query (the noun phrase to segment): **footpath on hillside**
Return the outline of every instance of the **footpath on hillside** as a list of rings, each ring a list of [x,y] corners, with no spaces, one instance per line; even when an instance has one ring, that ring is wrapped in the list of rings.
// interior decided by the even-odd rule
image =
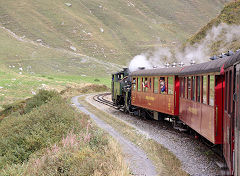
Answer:
[[[120,143],[127,162],[133,175],[149,175],[153,176],[158,174],[155,167],[152,162],[147,156],[144,151],[125,138],[115,130],[109,125],[107,124],[92,113],[87,110],[83,105],[78,102],[78,99],[82,96],[77,96],[72,98],[72,103],[81,111],[89,115],[98,126],[107,132],[115,139]]]

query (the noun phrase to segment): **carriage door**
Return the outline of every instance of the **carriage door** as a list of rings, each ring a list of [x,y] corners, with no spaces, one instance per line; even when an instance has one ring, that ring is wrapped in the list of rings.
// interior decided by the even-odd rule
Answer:
[[[235,176],[239,176],[240,174],[240,91],[239,87],[240,79],[240,64],[239,64],[237,65],[236,66],[236,70],[235,87],[235,92],[234,96],[235,106],[234,129],[235,136],[234,137],[235,141],[234,152],[234,173]]]

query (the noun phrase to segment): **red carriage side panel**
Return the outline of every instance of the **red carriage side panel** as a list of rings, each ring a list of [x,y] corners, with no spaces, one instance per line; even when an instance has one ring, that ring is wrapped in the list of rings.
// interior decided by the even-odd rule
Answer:
[[[235,144],[234,150],[235,156],[235,166],[234,175],[236,176],[240,175],[240,90],[239,86],[240,82],[240,64],[236,65],[236,76],[235,83],[236,87],[235,90],[235,102],[236,100],[235,109],[235,124],[234,126],[235,130],[234,134],[235,134],[234,138]]]
[[[223,143],[223,152],[225,160],[230,171],[232,170],[232,159],[231,150],[232,146],[231,135],[232,128],[231,130],[231,117],[226,113],[224,113],[223,130],[224,132],[223,136],[224,134]]]
[[[178,115],[174,113],[174,95],[167,95],[158,94],[143,92],[138,92],[134,91],[136,92],[132,92],[132,105],[159,112],[171,115]]]
[[[202,116],[201,119],[201,130],[200,134],[210,141],[211,142],[215,144],[217,144],[215,138],[214,124],[215,118],[214,111],[214,107],[208,105],[202,104],[201,107]]]
[[[233,170],[233,154],[234,144],[233,140],[234,130],[233,123],[234,125],[233,104],[233,67],[232,67],[225,71],[225,98],[224,109],[223,130],[224,131],[223,138],[223,154],[228,167],[231,174],[232,174]]]
[[[215,132],[215,139],[217,144],[222,144],[223,142],[223,131],[222,127],[223,123],[224,107],[224,89],[225,83],[224,76],[220,75],[221,76],[216,76],[215,96],[215,119],[214,124]]]
[[[199,133],[200,133],[201,119],[201,109],[197,103],[192,103],[192,101],[184,98],[180,98],[180,120],[181,120],[186,124]]]
[[[177,114],[178,116],[179,112],[179,104],[180,90],[180,82],[179,77],[175,77],[175,89],[174,87],[175,93],[174,97],[175,103],[174,102],[175,106],[175,110],[174,114]]]
[[[178,107],[179,101],[179,79],[175,77],[174,76],[174,80],[173,89],[174,89],[172,94],[166,94],[154,93],[153,86],[148,91],[144,92],[143,92],[141,87],[141,91],[136,91],[138,90],[132,91],[132,105],[150,110],[159,112],[171,115],[176,116],[179,114],[179,105]],[[165,88],[168,89],[168,87]]]
[[[222,117],[223,111],[222,113],[223,105],[223,98],[222,94],[223,90],[223,76],[218,76],[218,75],[214,77],[216,79],[214,83],[216,83],[214,88],[215,92],[214,107],[213,105],[203,104],[202,101],[202,97],[200,102],[198,102],[194,100],[180,97],[180,109],[179,113],[180,115],[180,119],[194,130],[214,144],[222,144]],[[209,97],[209,93],[207,93],[208,95]],[[209,103],[209,99],[208,97],[208,101]]]

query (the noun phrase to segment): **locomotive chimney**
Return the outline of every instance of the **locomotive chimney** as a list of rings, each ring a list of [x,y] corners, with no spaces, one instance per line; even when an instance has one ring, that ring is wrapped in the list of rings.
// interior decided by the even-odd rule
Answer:
[[[165,66],[167,68],[171,65],[168,63],[166,63]]]
[[[181,61],[179,64],[180,67],[183,67],[184,65],[183,61],[182,63]]]
[[[208,59],[213,60],[219,59],[218,58],[218,56],[214,55],[214,56]]]
[[[193,60],[191,60],[190,64],[193,65],[197,63]]]
[[[234,52],[230,50],[226,53],[225,54],[226,56],[230,56],[234,55]]]
[[[139,70],[144,70],[146,68],[144,67],[138,67]]]

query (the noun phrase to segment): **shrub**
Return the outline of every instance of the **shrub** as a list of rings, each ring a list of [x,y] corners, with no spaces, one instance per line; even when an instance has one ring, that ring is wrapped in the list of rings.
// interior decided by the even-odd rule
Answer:
[[[104,133],[92,125],[88,116],[78,113],[63,100],[57,93],[42,91],[31,100],[30,112],[19,116],[14,116],[10,115],[9,118],[5,118],[0,125],[0,175],[6,176],[23,175],[29,176],[36,175],[95,175],[128,175],[129,171],[126,165],[123,161],[122,155],[118,145],[107,137]]]
[[[38,94],[34,96],[33,97],[23,101],[14,103],[12,104],[7,105],[3,105],[4,110],[0,112],[0,119],[1,121],[4,117],[8,116],[13,113],[22,115],[30,112],[35,108],[41,106],[41,105],[46,103],[52,99],[54,97],[60,97],[60,95],[55,91],[40,90]]]
[[[27,113],[31,111],[32,109],[40,106],[45,103],[46,103],[52,99],[53,98],[60,97],[60,95],[55,91],[40,90],[38,94],[37,94],[31,98],[26,102],[26,107],[24,108],[24,112]]]
[[[34,109],[33,111],[20,117],[16,117],[6,118],[1,122],[0,127],[0,169],[4,167],[7,164],[12,163],[16,164],[21,163],[28,160],[29,156],[33,153],[54,143],[61,139],[63,135],[67,133],[68,130],[73,128],[74,126],[78,127],[77,122],[77,117],[75,113],[64,101],[64,100],[57,96],[55,97],[46,104],[39,108]],[[47,100],[43,98],[42,101],[35,101],[38,102],[43,102]]]

